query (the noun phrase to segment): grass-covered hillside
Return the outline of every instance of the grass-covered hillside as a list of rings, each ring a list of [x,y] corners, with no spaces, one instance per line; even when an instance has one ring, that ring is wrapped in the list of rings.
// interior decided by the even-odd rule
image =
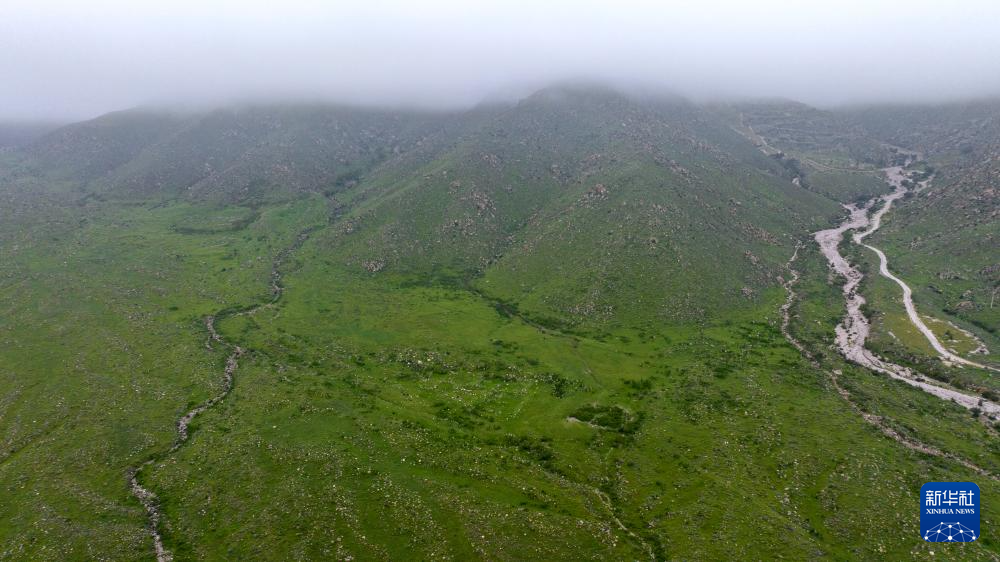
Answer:
[[[931,154],[963,153],[968,154],[981,151],[991,143],[995,143],[1000,132],[1000,99],[981,99],[958,103],[936,104],[884,105],[845,109],[839,113],[843,119],[864,130],[871,137],[883,140],[902,147]]]
[[[360,176],[379,163],[406,152],[426,150],[443,140],[450,143],[452,120],[448,114],[365,110],[332,106],[248,106],[193,113],[139,108],[107,115],[91,121],[65,127],[34,142],[20,153],[22,164],[47,177],[72,182],[80,191],[102,198],[142,200],[182,198],[224,203],[260,204],[282,200],[313,192],[328,192],[357,183]],[[464,119],[475,123],[476,111]]]
[[[519,309],[541,322],[558,326],[685,322],[758,302],[762,292],[778,287],[777,274],[798,236],[829,221],[838,212],[834,204],[792,184],[779,166],[709,112],[681,100],[638,102],[613,93],[560,89],[541,92],[502,112],[453,147],[403,174],[389,165],[341,197],[351,205],[342,227],[328,232],[329,254],[347,268],[377,276],[399,275],[475,285],[476,290]]]
[[[133,110],[62,128],[0,158],[0,560],[155,560],[154,534],[175,560],[355,560],[918,559],[996,559],[1000,544],[991,535],[952,551],[922,542],[916,506],[922,482],[976,480],[986,497],[996,496],[1000,458],[994,430],[954,405],[839,360],[827,347],[844,302],[814,247],[798,250],[802,278],[791,327],[821,362],[810,362],[780,332],[786,264],[798,243],[841,217],[840,203],[881,187],[866,178],[840,184],[836,171],[810,185],[754,143],[729,112],[674,98],[632,98],[608,90],[562,87],[543,91],[517,103],[443,114],[314,106],[235,107],[198,114]],[[996,502],[984,502],[983,529],[993,528],[1000,517]],[[179,437],[178,420],[201,404],[205,407]]]
[[[765,142],[769,147],[802,156],[806,164],[826,165],[833,167],[855,167],[866,164],[882,164],[891,159],[892,153],[878,137],[873,137],[869,131],[843,112],[819,109],[800,103],[788,100],[763,100],[755,102],[744,102],[721,108],[723,113],[728,114],[738,128],[751,133],[757,140]]]
[[[716,112],[729,123],[732,129],[749,140],[783,167],[786,174],[796,178],[801,186],[826,198],[842,202],[861,202],[887,191],[887,186],[878,169],[899,159],[899,149],[876,137],[842,112],[818,109],[800,103],[784,100],[763,100],[712,107]]]

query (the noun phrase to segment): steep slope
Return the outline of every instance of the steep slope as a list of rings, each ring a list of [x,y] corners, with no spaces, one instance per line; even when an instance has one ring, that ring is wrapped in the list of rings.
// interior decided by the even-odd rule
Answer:
[[[613,92],[561,88],[543,91],[500,114],[493,121],[397,182],[398,170],[385,170],[387,180],[375,173],[355,194],[365,202],[352,212],[348,224],[330,240],[331,252],[353,268],[381,275],[430,276],[465,283],[477,278],[478,289],[554,325],[597,324],[609,321],[684,321],[754,300],[761,291],[777,286],[778,265],[786,258],[796,237],[836,215],[837,205],[792,184],[779,165],[708,112],[682,100],[634,100]]]
[[[82,190],[102,196],[135,200],[186,198],[222,203],[259,204],[266,200],[286,199],[310,192],[331,192],[353,184],[375,164],[447,137],[452,118],[448,114],[367,110],[329,106],[251,106],[200,113],[183,113],[138,109],[112,114],[84,123],[65,127],[42,138],[21,153],[20,163],[54,179],[73,179]]]
[[[866,200],[887,190],[877,169],[896,159],[898,150],[877,139],[872,138],[865,129],[839,113],[817,109],[804,104],[783,100],[761,100],[761,101],[712,106],[712,110],[728,121],[732,129],[751,141],[763,152],[776,160],[801,186],[825,197],[845,203]]]
[[[823,110],[790,100],[763,100],[756,102],[739,103],[722,109],[734,117],[745,130],[754,134],[773,148],[808,156],[822,155],[826,158],[834,160],[842,159],[855,164],[864,163],[885,165],[890,154],[878,139],[871,136],[869,131],[847,116],[839,112]]]
[[[233,202],[244,202],[311,192],[332,191],[354,181],[376,164],[395,154],[412,149],[442,122],[447,122],[447,116],[353,110],[325,107],[305,108],[250,108],[232,111],[216,111],[188,122],[183,128],[113,172],[106,180],[109,190],[130,194],[181,193],[200,198]]]
[[[996,142],[1000,135],[1000,99],[984,99],[958,103],[927,105],[883,105],[846,109],[839,112],[845,120],[864,130],[868,136],[886,141],[896,145],[932,155],[971,153]]]
[[[27,147],[23,154],[25,162],[33,167],[36,172],[58,179],[69,179],[81,185],[97,179],[134,158],[146,148],[179,126],[180,118],[167,112],[136,109],[108,114],[86,122],[66,126],[44,136]]]

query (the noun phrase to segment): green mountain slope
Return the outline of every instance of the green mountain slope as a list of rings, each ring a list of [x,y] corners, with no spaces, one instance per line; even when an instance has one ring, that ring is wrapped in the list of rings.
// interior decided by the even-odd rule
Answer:
[[[39,140],[25,150],[21,162],[48,177],[74,180],[88,191],[103,197],[137,200],[180,197],[220,203],[258,204],[266,200],[288,199],[305,193],[331,191],[357,182],[361,175],[378,163],[408,151],[429,148],[453,124],[448,114],[379,111],[327,106],[262,106],[218,110],[205,113],[158,112],[142,109],[111,114],[92,121],[63,128]]]
[[[290,106],[249,107],[196,114],[125,112],[61,129],[0,160],[0,559],[155,559],[149,512],[132,490],[129,475],[154,495],[158,535],[175,560],[460,559],[917,559],[941,550],[921,541],[914,508],[923,481],[977,481],[987,497],[997,494],[997,483],[955,460],[910,449],[872,424],[872,420],[995,474],[1000,467],[995,433],[963,409],[824,355],[818,368],[787,342],[780,331],[781,279],[796,243],[841,216],[839,204],[871,186],[860,182],[844,192],[796,185],[788,165],[763,153],[726,112],[674,98],[635,98],[600,89],[559,86],[514,104],[443,114]],[[794,327],[821,353],[844,304],[818,256],[806,246],[799,253],[803,278]],[[999,545],[987,535],[961,552],[964,559],[994,559]],[[178,437],[178,420],[201,405],[209,406],[191,419],[186,440]],[[1000,518],[996,504],[984,502],[984,529]]]
[[[331,240],[331,252],[351,267],[393,274],[469,280],[480,276],[476,288],[553,325],[688,320],[751,302],[761,291],[776,287],[777,270],[790,253],[796,235],[829,221],[837,212],[833,203],[791,184],[780,165],[765,156],[709,112],[680,100],[631,100],[615,93],[559,89],[541,92],[501,114],[453,148],[433,158],[401,182],[391,171],[385,181],[376,173],[354,193],[365,202],[351,211],[348,226]]]

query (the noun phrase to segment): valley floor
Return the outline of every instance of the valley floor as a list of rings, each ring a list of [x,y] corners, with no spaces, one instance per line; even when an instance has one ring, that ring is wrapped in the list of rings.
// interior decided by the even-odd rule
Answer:
[[[538,326],[468,290],[349,270],[323,257],[324,229],[298,244],[298,232],[327,222],[325,202],[315,199],[264,209],[258,222],[231,232],[181,234],[170,227],[181,208],[95,210],[86,229],[57,244],[39,232],[7,263],[3,334],[5,450],[0,471],[6,501],[0,509],[0,554],[18,559],[139,558],[154,556],[146,511],[129,493],[127,470],[153,458],[140,475],[142,486],[155,494],[163,545],[176,559],[479,558],[608,559],[762,557],[910,558],[927,555],[912,508],[921,481],[976,480],[988,495],[996,486],[969,466],[996,474],[998,463],[994,436],[960,409],[844,364],[838,384],[853,397],[846,403],[825,375],[783,340],[777,290],[768,293],[760,304],[719,323],[643,326],[600,333],[573,333]],[[836,289],[827,285],[818,253],[803,250],[803,300],[792,309],[806,319],[818,302],[836,319]],[[231,352],[223,345],[204,346],[213,332],[243,352],[230,393],[216,403]],[[898,444],[885,430],[968,459],[970,466]],[[963,550],[963,558],[993,558],[996,546],[986,537]],[[183,446],[177,448],[176,420],[206,402],[214,405],[191,418]],[[52,338],[69,343],[63,358],[33,353]],[[274,286],[283,287],[285,297],[259,309],[242,308],[273,295]],[[872,540],[866,530],[876,525],[900,530]],[[280,279],[273,277],[270,264],[294,247],[279,264]],[[68,377],[44,377],[54,369],[78,373]],[[998,516],[986,503],[984,528]],[[211,330],[202,320],[217,315]],[[881,428],[865,422],[877,415]]]

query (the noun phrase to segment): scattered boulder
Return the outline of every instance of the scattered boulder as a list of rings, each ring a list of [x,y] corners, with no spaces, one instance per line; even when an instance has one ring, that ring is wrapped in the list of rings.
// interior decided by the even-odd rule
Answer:
[[[385,260],[380,258],[369,260],[365,260],[362,264],[364,269],[370,273],[376,273],[382,270],[385,266]]]

